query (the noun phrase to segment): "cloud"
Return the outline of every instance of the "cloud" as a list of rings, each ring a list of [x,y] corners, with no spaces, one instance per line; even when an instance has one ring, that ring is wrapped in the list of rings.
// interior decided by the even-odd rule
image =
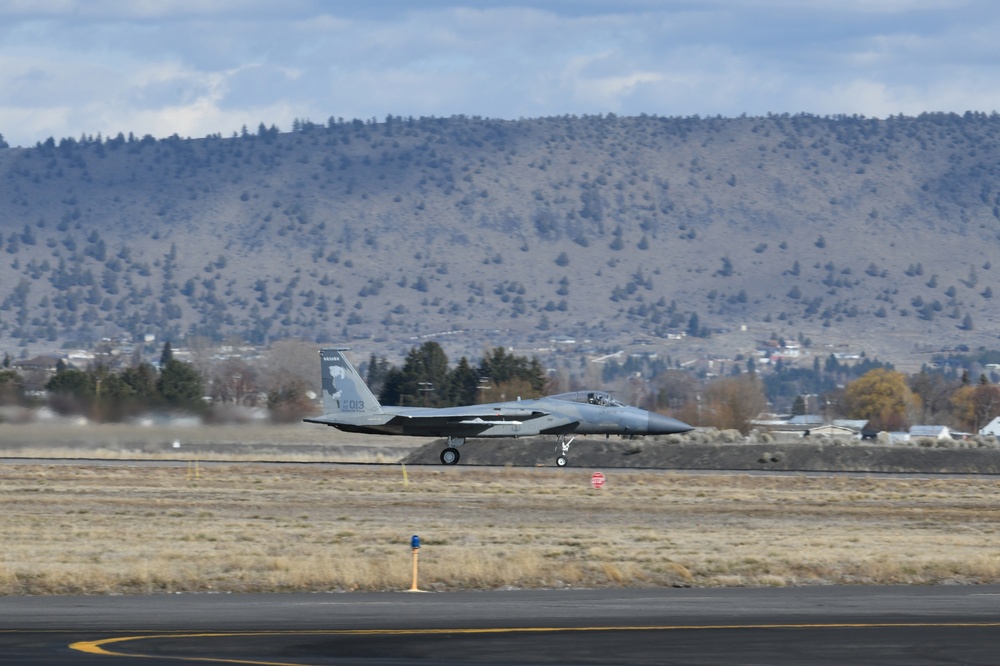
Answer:
[[[701,3],[642,0],[549,0],[515,3],[501,0],[356,3],[338,0],[234,1],[13,0],[0,8],[0,130],[12,145],[30,145],[49,136],[126,132],[194,136],[274,123],[287,130],[294,118],[368,117],[469,114],[503,118],[605,112],[671,115],[794,112],[886,114],[927,110],[995,110],[1000,99],[1000,7],[983,0],[711,0]]]
[[[43,18],[110,21],[157,20],[197,17],[208,17],[217,19],[252,16],[262,17],[273,16],[286,16],[313,11],[319,3],[307,0],[284,0],[281,4],[263,0],[172,0],[165,2],[158,0],[6,0],[0,7],[0,15],[16,19],[39,19]]]

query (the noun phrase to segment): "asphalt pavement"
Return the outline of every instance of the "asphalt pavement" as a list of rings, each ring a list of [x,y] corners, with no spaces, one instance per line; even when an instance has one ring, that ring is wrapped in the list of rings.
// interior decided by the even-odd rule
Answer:
[[[1000,586],[878,587],[830,587],[792,588],[569,590],[421,593],[205,594],[85,597],[7,597],[0,600],[0,662],[15,664],[152,664],[196,662],[239,664],[858,664],[997,664],[1000,653]]]

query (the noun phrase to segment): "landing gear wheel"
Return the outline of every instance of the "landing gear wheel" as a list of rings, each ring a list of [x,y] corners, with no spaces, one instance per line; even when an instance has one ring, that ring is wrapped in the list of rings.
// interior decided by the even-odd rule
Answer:
[[[448,447],[441,452],[440,459],[442,464],[447,465],[453,465],[457,464],[460,458],[459,452],[456,448]]]
[[[560,454],[557,458],[556,463],[558,467],[564,467],[567,465],[569,448],[576,435],[571,436],[568,440],[565,434],[559,436],[559,442],[557,448]]]

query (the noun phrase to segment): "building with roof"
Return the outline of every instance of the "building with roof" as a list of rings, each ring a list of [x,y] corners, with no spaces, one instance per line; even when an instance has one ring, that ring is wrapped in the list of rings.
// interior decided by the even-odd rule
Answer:
[[[979,430],[979,434],[982,435],[991,436],[989,435],[1000,437],[1000,416],[995,418],[988,424]]]
[[[41,355],[30,359],[15,361],[11,364],[15,369],[23,372],[28,371],[40,371],[47,372],[51,374],[56,372],[57,367],[62,359],[56,356]]]
[[[947,439],[951,439],[951,432],[947,426],[937,425],[913,425],[908,432],[910,438],[931,438],[940,440]]]
[[[837,436],[842,437],[855,437],[858,432],[850,428],[833,424],[823,424],[810,428],[804,432],[804,436],[828,436],[833,437]]]

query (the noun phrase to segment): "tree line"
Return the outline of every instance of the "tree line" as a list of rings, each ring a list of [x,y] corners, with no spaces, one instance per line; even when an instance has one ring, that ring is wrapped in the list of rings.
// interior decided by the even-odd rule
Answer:
[[[317,399],[319,371],[313,344],[285,341],[275,343],[265,357],[254,363],[235,357],[209,363],[192,363],[175,358],[171,344],[164,344],[158,364],[136,360],[122,368],[107,355],[100,355],[85,368],[75,368],[59,360],[54,373],[39,388],[44,388],[44,402],[60,415],[78,414],[99,422],[121,421],[144,413],[160,411],[190,413],[212,422],[240,418],[234,407],[266,407],[272,422],[294,422],[319,410]],[[386,405],[423,405],[436,407],[537,397],[546,393],[547,378],[538,360],[512,354],[502,347],[494,348],[476,364],[463,357],[453,369],[439,344],[432,341],[411,349],[401,368],[373,355],[362,367],[370,387]],[[23,376],[13,369],[8,355],[0,372],[0,405],[38,406],[43,399],[31,396]]]
[[[1000,387],[991,383],[984,373],[974,383],[965,371],[957,381],[941,374],[924,372],[909,376],[892,370],[879,369],[871,371],[846,387],[843,392],[844,410],[857,418],[867,418],[874,430],[901,430],[911,425],[949,425],[974,434],[1000,414]]]
[[[45,384],[50,406],[60,414],[83,414],[96,421],[119,421],[131,416],[157,409],[166,409],[200,413],[205,409],[203,379],[192,364],[174,358],[170,342],[163,346],[158,369],[146,361],[116,370],[99,361],[84,369],[70,368],[61,360],[57,366],[56,372]]]
[[[976,434],[1000,414],[1000,387],[990,381],[984,372],[974,382],[966,371],[958,378],[925,370],[909,376],[888,366],[877,366],[844,385],[818,394],[798,395],[793,402],[792,414],[816,414],[828,421],[839,418],[867,420],[866,431],[904,431],[915,425],[942,425],[958,431]],[[746,434],[753,428],[753,423],[769,406],[765,382],[753,372],[715,379],[701,384],[688,374],[670,370],[659,379],[661,386],[657,402],[670,406],[674,415],[693,425],[738,430]]]
[[[98,421],[119,421],[148,411],[180,411],[199,415],[208,420],[222,420],[229,406],[267,407],[273,421],[293,422],[320,409],[316,400],[318,373],[313,344],[287,341],[273,344],[268,357],[257,364],[233,357],[208,365],[177,360],[169,343],[164,345],[158,364],[137,361],[126,367],[117,367],[100,356],[85,369],[69,367],[62,361],[44,385],[47,403],[59,414],[81,414]],[[809,372],[838,378],[836,384],[800,380],[799,387],[822,388],[814,393],[800,392],[792,402],[793,414],[818,413],[830,420],[837,418],[866,419],[871,430],[904,430],[912,425],[944,425],[974,434],[1000,414],[1000,388],[984,373],[974,380],[967,370],[959,374],[925,369],[908,377],[888,364],[867,360],[849,367],[830,357],[821,368],[818,358]],[[489,351],[476,363],[463,356],[453,368],[439,343],[431,342],[412,347],[399,367],[373,354],[359,369],[382,404],[439,407],[531,398],[580,387],[577,379],[548,375],[537,359],[517,355],[500,346]],[[760,375],[749,361],[744,372],[734,365],[735,374],[708,379],[666,364],[646,367],[628,379],[611,372],[625,402],[666,413],[697,426],[749,431],[760,414],[774,410],[768,378]],[[23,376],[11,368],[8,356],[0,369],[0,405],[30,403]],[[979,361],[994,361],[994,356],[983,356]]]
[[[448,357],[437,342],[428,342],[410,350],[401,368],[390,366],[386,360],[372,355],[367,364],[366,382],[383,404],[440,407],[539,397],[547,391],[547,377],[538,360],[511,354],[502,347],[494,348],[475,366],[464,355],[454,368],[449,368]]]

